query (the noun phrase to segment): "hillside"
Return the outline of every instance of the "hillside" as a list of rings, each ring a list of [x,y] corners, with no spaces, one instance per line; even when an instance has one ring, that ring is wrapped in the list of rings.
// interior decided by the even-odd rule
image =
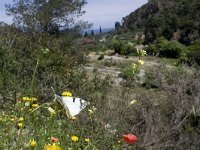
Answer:
[[[162,36],[163,36],[169,40],[173,39],[177,40],[182,43],[187,44],[191,44],[193,40],[197,39],[200,35],[200,27],[199,29],[200,23],[200,1],[198,0],[190,0],[192,1],[184,0],[175,0],[177,1],[171,0],[166,1],[162,0],[149,0],[149,2],[127,16],[123,18],[123,23],[122,28],[125,29],[131,30],[135,32],[143,32],[145,36],[145,42],[148,43],[153,42],[157,37]]]

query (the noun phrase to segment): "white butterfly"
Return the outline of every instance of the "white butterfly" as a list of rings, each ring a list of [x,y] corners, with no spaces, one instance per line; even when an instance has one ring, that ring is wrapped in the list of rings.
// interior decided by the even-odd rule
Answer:
[[[68,109],[69,113],[70,116],[74,116],[79,114],[87,105],[87,102],[86,101],[82,99],[77,97],[65,96],[61,96],[57,95],[54,91],[55,95],[55,97],[59,99],[60,99],[60,100],[64,106],[64,107]]]

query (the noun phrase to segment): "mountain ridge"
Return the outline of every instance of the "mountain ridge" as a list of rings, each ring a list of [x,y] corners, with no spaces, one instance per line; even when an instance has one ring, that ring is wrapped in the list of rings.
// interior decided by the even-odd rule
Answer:
[[[129,30],[136,32],[142,32],[145,36],[145,43],[151,43],[155,41],[158,37],[163,36],[169,40],[177,40],[184,44],[190,44],[196,39],[200,37],[200,28],[199,30],[200,22],[200,1],[196,0],[186,1],[188,0],[179,0],[175,1],[171,0],[166,1],[162,0],[149,0],[146,4],[132,12],[127,16],[126,15],[123,19],[122,29]]]

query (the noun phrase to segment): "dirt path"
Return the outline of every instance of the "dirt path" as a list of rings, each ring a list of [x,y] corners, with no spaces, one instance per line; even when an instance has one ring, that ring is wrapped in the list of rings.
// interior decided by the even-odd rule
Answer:
[[[108,56],[110,55],[104,55],[103,59],[102,60],[98,60],[98,59],[100,56],[100,54],[90,53],[88,56],[87,54],[88,62],[84,67],[85,70],[92,75],[94,74],[94,72],[98,73],[104,77],[108,75],[110,75],[111,76],[113,80],[115,85],[119,85],[120,83],[121,82],[125,80],[119,76],[121,73],[122,68],[121,68],[117,65],[111,65],[114,63],[122,64],[125,63],[130,65],[132,62],[136,62],[138,61],[138,57],[129,56],[127,59],[125,56],[117,55]],[[139,76],[141,80],[140,82],[143,82],[144,80],[145,72],[144,68],[147,67],[151,67],[159,64],[158,62],[154,61],[145,60],[145,63],[141,69],[140,73],[137,75]],[[111,64],[109,67],[104,65],[106,64],[104,63]],[[169,67],[171,67],[170,65]]]
[[[128,62],[128,61],[132,62],[136,62],[138,61],[138,57],[129,56],[127,59],[125,56],[117,55],[107,56],[109,55],[104,55],[104,57],[103,61],[108,61],[123,62]],[[87,57],[88,57],[90,61],[98,61],[98,57],[99,59],[100,55],[94,53],[90,53]],[[149,66],[158,65],[158,64],[157,62],[145,60],[145,66]]]

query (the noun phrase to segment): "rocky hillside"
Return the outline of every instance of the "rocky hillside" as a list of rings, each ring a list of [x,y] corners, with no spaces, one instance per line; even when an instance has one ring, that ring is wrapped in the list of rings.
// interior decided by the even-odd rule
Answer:
[[[197,39],[200,35],[200,1],[198,0],[189,0],[191,1],[185,0],[149,0],[147,4],[143,5],[142,7],[131,13],[127,16],[123,18],[123,24],[122,28],[125,29],[131,30],[135,32],[143,32],[145,36],[145,42],[148,43],[152,42],[158,37],[163,36],[168,39],[171,40],[175,39],[185,44],[191,44],[193,40]]]

